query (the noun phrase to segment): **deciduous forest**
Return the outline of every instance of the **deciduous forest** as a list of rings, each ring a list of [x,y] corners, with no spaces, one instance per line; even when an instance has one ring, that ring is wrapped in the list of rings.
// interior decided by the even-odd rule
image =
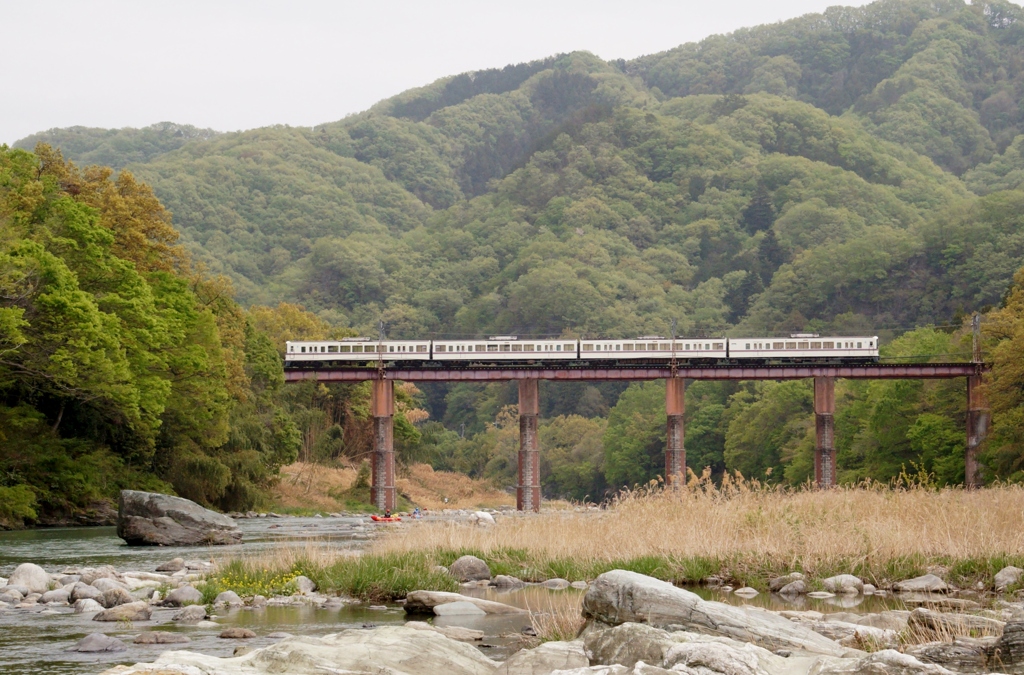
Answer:
[[[95,519],[121,486],[168,490],[222,509],[250,509],[290,460],[359,461],[369,448],[365,386],[284,385],[280,357],[285,339],[372,334],[382,319],[391,338],[502,334],[629,337],[652,334],[721,335],[783,334],[792,331],[880,335],[885,358],[967,360],[971,344],[965,320],[981,312],[994,426],[982,458],[987,481],[1024,479],[1024,9],[1004,1],[885,0],[722,35],[630,61],[606,62],[584,51],[447,78],[381,102],[365,112],[310,128],[270,127],[229,134],[167,122],[143,129],[52,128],[0,152],[0,524]],[[663,465],[665,397],[661,384],[544,384],[542,388],[541,474],[546,496],[598,500],[620,488],[656,479]],[[836,389],[839,480],[962,482],[966,385],[957,381],[842,381]],[[814,475],[811,382],[698,383],[687,387],[687,458],[691,469],[797,485]],[[396,430],[399,458],[513,485],[518,432],[513,384],[402,386]]]

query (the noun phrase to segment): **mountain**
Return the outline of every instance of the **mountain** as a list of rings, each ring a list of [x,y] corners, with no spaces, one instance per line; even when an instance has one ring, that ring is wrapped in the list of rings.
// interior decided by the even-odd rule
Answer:
[[[806,330],[878,333],[887,342],[918,326],[958,324],[960,316],[999,305],[1022,262],[1024,35],[1021,8],[998,0],[968,4],[955,0],[882,0],[860,8],[837,7],[781,23],[737,31],[630,61],[605,62],[585,51],[450,77],[380,102],[365,112],[310,128],[273,127],[224,134],[166,123],[139,130],[56,129],[18,141],[18,148],[48,142],[78,164],[101,163],[125,169],[152,186],[196,260],[231,279],[241,304],[298,303],[332,325],[367,332],[383,318],[392,337],[502,333],[626,336],[667,332],[675,319],[680,333],[748,334]],[[707,403],[721,408],[705,425],[708,461],[717,468],[744,465],[741,436],[727,428],[748,407],[775,395],[762,386],[747,391],[706,390]],[[455,387],[426,395],[433,416],[483,434],[508,396],[501,392]],[[622,391],[609,386],[575,397],[575,405],[547,411],[604,416]],[[872,464],[863,439],[844,462],[856,476],[892,477],[899,468]],[[779,473],[793,466],[805,437],[796,432],[776,453]],[[958,343],[917,336],[902,344],[957,351]],[[807,404],[794,389],[792,416]]]

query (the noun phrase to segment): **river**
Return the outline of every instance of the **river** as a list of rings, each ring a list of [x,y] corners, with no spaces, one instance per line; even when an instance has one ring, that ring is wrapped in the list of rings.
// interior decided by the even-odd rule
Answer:
[[[185,633],[192,642],[175,645],[132,645],[131,638],[140,632],[138,626],[92,622],[89,614],[75,614],[68,608],[0,609],[0,672],[12,675],[69,674],[95,674],[115,665],[150,661],[167,649],[185,649],[218,656],[230,656],[237,646],[262,647],[278,641],[280,632],[316,636],[345,630],[407,621],[401,606],[373,609],[364,604],[349,604],[339,607],[322,609],[310,606],[271,606],[259,611],[246,609],[216,610],[217,628],[175,624],[170,620],[176,609],[155,608],[146,629]],[[47,529],[0,533],[0,576],[7,577],[19,563],[34,562],[52,573],[68,567],[112,565],[119,571],[152,571],[158,565],[175,557],[190,559],[218,559],[242,553],[251,554],[270,547],[315,545],[346,553],[363,547],[373,526],[366,518],[293,518],[240,520],[244,543],[238,546],[202,548],[128,547],[117,536],[113,527]],[[763,594],[749,600],[710,589],[692,589],[707,599],[763,606],[772,609],[813,609],[824,612],[844,611],[873,612],[895,607],[891,599],[870,598],[814,600],[802,598],[799,605],[786,604],[776,596]],[[483,630],[489,637],[477,646],[490,658],[504,658],[512,641],[507,635],[518,633],[530,621],[520,616],[492,616],[484,617],[436,617],[433,622]],[[579,605],[582,590],[549,591],[536,585],[514,592],[500,592],[494,589],[470,589],[466,593],[538,611],[567,604]],[[124,653],[85,654],[69,651],[83,636],[100,631],[122,639],[129,647]],[[230,625],[252,629],[258,637],[243,641],[218,638],[219,632]]]

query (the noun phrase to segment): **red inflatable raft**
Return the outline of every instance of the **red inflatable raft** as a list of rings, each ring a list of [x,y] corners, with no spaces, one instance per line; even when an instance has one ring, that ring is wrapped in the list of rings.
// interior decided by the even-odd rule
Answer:
[[[377,522],[400,522],[401,518],[396,516],[386,517],[375,515],[371,515],[370,517],[372,521]]]

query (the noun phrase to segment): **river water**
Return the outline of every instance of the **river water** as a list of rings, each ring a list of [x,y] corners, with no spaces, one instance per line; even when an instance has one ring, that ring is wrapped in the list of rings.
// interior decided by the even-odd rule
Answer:
[[[154,608],[151,621],[133,625],[92,622],[89,614],[75,614],[68,608],[0,609],[0,673],[18,675],[98,673],[114,665],[150,661],[168,649],[186,649],[216,656],[230,656],[237,646],[264,647],[279,640],[271,634],[286,633],[319,636],[351,628],[403,623],[408,619],[400,606],[373,609],[363,604],[349,604],[341,607],[273,606],[257,611],[247,609],[217,610],[214,619],[219,626],[204,628],[170,622],[176,609]],[[113,565],[118,571],[153,571],[156,566],[175,557],[210,560],[284,546],[322,546],[343,554],[363,547],[375,526],[366,519],[354,518],[296,518],[240,520],[244,543],[238,546],[205,548],[127,547],[116,535],[114,527],[50,529],[0,533],[0,576],[6,577],[20,563],[33,562],[54,573],[73,566]],[[799,599],[795,605],[764,593],[750,600],[709,589],[692,589],[705,598],[740,604],[752,604],[773,609],[812,609],[824,612],[848,611],[872,612],[898,608],[891,599],[874,598]],[[479,647],[490,658],[504,658],[514,638],[530,619],[514,616],[437,617],[432,620],[436,625],[454,625],[482,630],[489,636]],[[466,593],[538,611],[581,603],[582,590],[550,591],[537,585],[513,592],[500,592],[494,589],[470,589]],[[83,636],[100,631],[124,640],[129,648],[126,652],[103,654],[81,654],[69,651]],[[134,645],[131,638],[147,629],[183,633],[192,640],[186,644],[162,645]],[[258,634],[250,640],[220,640],[219,633],[228,626],[243,626]]]

